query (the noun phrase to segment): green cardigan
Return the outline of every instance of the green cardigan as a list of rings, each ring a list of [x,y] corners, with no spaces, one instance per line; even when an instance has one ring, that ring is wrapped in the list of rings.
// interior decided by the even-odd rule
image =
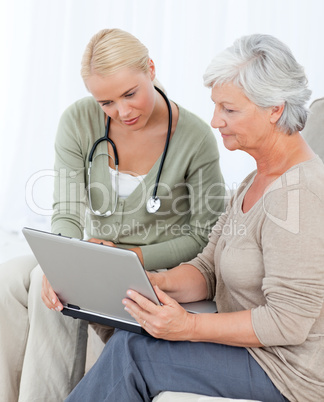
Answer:
[[[144,260],[144,267],[148,270],[172,267],[197,255],[207,243],[209,232],[223,210],[225,188],[219,165],[219,155],[216,140],[209,126],[198,117],[179,106],[179,117],[176,129],[170,142],[161,177],[158,192],[161,202],[161,209],[156,214],[149,214],[146,210],[146,202],[151,196],[160,162],[160,157],[140,185],[125,199],[119,199],[115,213],[108,217],[100,217],[91,213],[88,207],[87,189],[88,181],[89,153],[95,141],[104,135],[105,127],[104,114],[97,102],[90,96],[73,103],[63,114],[59,124],[55,145],[55,169],[56,173],[52,222],[52,232],[76,238],[93,237],[112,241],[123,248],[141,247]],[[113,207],[109,203],[114,201],[114,193],[107,164],[107,141],[102,141],[97,148],[91,172],[91,198],[94,210],[104,211]]]

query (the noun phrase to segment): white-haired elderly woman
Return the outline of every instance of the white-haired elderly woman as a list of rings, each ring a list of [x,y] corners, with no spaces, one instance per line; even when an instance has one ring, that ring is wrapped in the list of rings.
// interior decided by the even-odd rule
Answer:
[[[257,168],[245,179],[211,233],[208,244],[202,253],[192,260],[166,272],[149,275],[162,305],[155,305],[133,290],[129,290],[123,302],[126,309],[153,337],[147,337],[117,330],[106,346],[99,360],[70,395],[66,401],[92,401],[95,395],[97,401],[149,401],[162,390],[197,393],[206,395],[274,402],[279,401],[323,401],[324,389],[324,263],[324,165],[303,140],[299,132],[304,126],[307,116],[305,105],[310,96],[304,71],[284,44],[272,36],[256,34],[240,38],[212,61],[204,76],[204,84],[210,88],[215,109],[211,125],[218,129],[227,150],[243,150],[255,159]],[[206,299],[216,299],[218,314],[189,314],[177,303]],[[231,231],[222,229],[228,226],[237,228]]]

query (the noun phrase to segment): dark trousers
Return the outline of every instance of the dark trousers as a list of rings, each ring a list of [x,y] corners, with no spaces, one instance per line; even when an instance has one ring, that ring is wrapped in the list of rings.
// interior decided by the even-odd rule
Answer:
[[[217,396],[230,398],[258,400],[264,402],[282,402],[287,401],[276,388],[263,370],[244,348],[228,346],[210,343],[172,342],[160,340],[123,331],[117,330],[106,345],[99,359],[66,400],[66,402],[90,402],[151,401],[153,397],[163,391],[189,392],[212,396]]]

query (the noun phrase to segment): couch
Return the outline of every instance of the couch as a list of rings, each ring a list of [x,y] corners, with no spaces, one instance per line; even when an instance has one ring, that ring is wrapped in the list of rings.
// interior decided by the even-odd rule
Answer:
[[[315,100],[310,106],[310,111],[305,128],[302,132],[303,137],[308,143],[314,151],[315,153],[319,155],[324,163],[324,97]]]
[[[310,113],[308,117],[306,126],[302,132],[302,135],[314,151],[317,154],[321,157],[324,163],[324,98],[318,98],[310,106]],[[233,399],[214,397],[209,397],[196,394],[169,392],[162,392],[153,399],[153,402],[229,402],[234,401]],[[103,349],[104,345],[93,329],[89,325],[89,332],[86,370],[88,370],[96,360]],[[234,400],[237,402],[246,402],[246,400]]]

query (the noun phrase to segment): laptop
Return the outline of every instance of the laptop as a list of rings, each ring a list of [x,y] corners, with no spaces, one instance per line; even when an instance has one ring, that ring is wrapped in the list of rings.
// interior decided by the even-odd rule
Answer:
[[[157,304],[161,304],[150,282],[142,265],[135,252],[128,250],[103,245],[25,227],[22,231],[39,264],[64,307],[61,313],[65,315],[122,329],[145,335],[149,335],[125,309],[121,299],[126,298],[126,290],[131,289],[135,290]],[[181,304],[190,313],[213,313],[217,311],[215,302],[205,300],[205,301]]]

